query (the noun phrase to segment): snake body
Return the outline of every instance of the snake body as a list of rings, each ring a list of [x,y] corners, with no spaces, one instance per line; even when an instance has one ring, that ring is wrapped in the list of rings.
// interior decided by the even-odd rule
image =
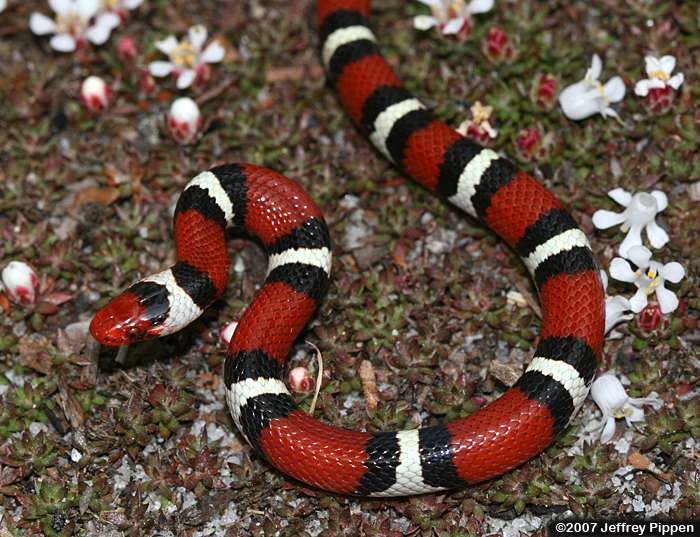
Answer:
[[[539,454],[574,415],[587,396],[601,351],[604,325],[604,294],[595,259],[585,236],[552,193],[505,158],[466,139],[440,121],[404,88],[379,51],[376,38],[368,24],[369,0],[319,0],[316,8],[322,61],[348,115],[384,156],[417,182],[491,228],[522,258],[537,286],[544,314],[539,342],[526,372],[503,396],[473,414],[447,424],[397,432],[353,432],[322,423],[296,407],[283,381],[285,360],[293,344],[316,309],[328,286],[331,262],[330,237],[319,208],[297,184],[274,171],[248,164],[224,165],[197,175],[185,188],[177,204],[173,225],[178,261],[172,268],[138,281],[97,313],[91,324],[92,335],[103,344],[121,345],[174,332],[196,319],[208,305],[223,293],[230,268],[224,233],[228,225],[241,226],[261,239],[270,257],[267,278],[242,317],[232,339],[224,371],[227,403],[238,429],[260,457],[288,475],[317,487],[339,493],[374,496],[402,496],[458,487],[497,476]]]

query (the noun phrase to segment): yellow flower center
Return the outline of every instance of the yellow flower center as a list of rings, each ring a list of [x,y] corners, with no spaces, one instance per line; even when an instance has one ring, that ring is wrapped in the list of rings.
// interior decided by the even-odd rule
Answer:
[[[669,80],[669,74],[663,70],[659,69],[649,73],[650,78],[655,78],[665,82]]]
[[[107,10],[111,11],[120,6],[121,2],[120,0],[104,0],[102,1],[103,7],[106,11]]]
[[[634,410],[632,406],[626,403],[626,404],[616,410],[614,416],[617,419],[619,419],[632,416],[634,412]]]
[[[610,103],[609,102],[608,98],[605,93],[604,86],[601,82],[596,80],[595,82],[596,86],[596,89],[603,101],[606,105]]]
[[[470,108],[472,114],[474,123],[478,125],[488,121],[491,116],[493,112],[493,108],[490,106],[482,106],[479,100]]]
[[[447,11],[448,19],[455,18],[459,16],[463,8],[464,4],[464,0],[452,0],[448,6]]]
[[[650,280],[648,285],[645,290],[645,294],[649,295],[653,294],[658,286],[658,274],[653,268],[649,268],[644,275]],[[642,272],[638,269],[635,273],[635,276],[638,278],[642,276]]]
[[[68,34],[74,36],[78,36],[84,34],[85,30],[86,30],[88,21],[82,17],[75,11],[70,11],[64,14],[57,15],[56,22],[57,30],[56,34]]]
[[[170,54],[171,61],[177,66],[183,68],[191,68],[194,66],[196,58],[196,51],[193,45],[187,40],[183,40]]]

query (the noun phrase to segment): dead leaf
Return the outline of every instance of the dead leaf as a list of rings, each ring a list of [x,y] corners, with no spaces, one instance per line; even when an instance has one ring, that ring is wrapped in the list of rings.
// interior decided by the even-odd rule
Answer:
[[[378,404],[378,394],[376,381],[376,377],[373,365],[369,360],[363,360],[360,365],[359,371],[359,375],[362,383],[363,393],[365,400],[365,406],[368,413],[372,414],[376,411]]]
[[[293,81],[302,79],[304,76],[304,68],[300,66],[288,66],[284,67],[272,67],[267,69],[265,77],[267,82],[272,83],[286,81]]]
[[[637,451],[631,451],[628,455],[627,460],[628,464],[636,468],[641,469],[648,469],[651,463],[651,461],[645,456]]]
[[[74,430],[82,428],[85,417],[82,407],[70,388],[60,375],[57,379],[57,384],[59,391],[58,401],[65,415]]]
[[[489,367],[490,374],[505,386],[512,386],[522,374],[522,365],[515,365],[511,363],[507,363],[497,360],[493,360]]]
[[[53,348],[50,342],[46,337],[36,334],[25,336],[20,339],[18,343],[18,352],[21,364],[43,374],[48,374],[51,370],[53,365],[53,361],[49,350]]]
[[[119,190],[112,187],[88,187],[76,193],[75,198],[71,207],[74,209],[88,203],[96,203],[107,206],[117,200],[119,196]]]

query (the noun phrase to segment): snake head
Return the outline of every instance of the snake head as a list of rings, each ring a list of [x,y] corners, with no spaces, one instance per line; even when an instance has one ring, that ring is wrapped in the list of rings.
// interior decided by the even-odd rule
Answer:
[[[122,346],[158,337],[162,328],[162,323],[167,317],[170,307],[167,288],[163,285],[154,282],[142,281],[135,284],[109,302],[106,306],[99,310],[92,320],[90,326],[90,331],[93,337],[101,344],[109,346]]]

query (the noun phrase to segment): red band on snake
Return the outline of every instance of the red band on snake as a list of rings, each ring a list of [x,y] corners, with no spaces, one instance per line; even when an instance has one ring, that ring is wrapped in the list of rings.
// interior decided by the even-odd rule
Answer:
[[[324,424],[296,408],[283,381],[286,356],[326,291],[331,263],[329,235],[318,207],[294,182],[270,170],[246,164],[220,166],[197,176],[187,185],[177,205],[174,226],[178,261],[172,268],[137,282],[96,314],[91,325],[92,335],[103,344],[120,345],[174,332],[198,317],[223,291],[230,270],[224,232],[227,225],[241,226],[259,237],[270,255],[268,277],[241,319],[230,344],[224,375],[228,404],[237,427],[261,457],[286,474],[314,486],[341,493],[380,496],[408,495],[451,488],[496,477],[537,455],[570,420],[586,398],[601,351],[604,325],[604,295],[595,259],[585,236],[554,195],[507,159],[458,135],[408,92],[381,55],[368,22],[369,0],[319,0],[316,9],[322,62],[345,110],[380,152],[408,176],[493,229],[523,259],[537,286],[543,308],[543,326],[534,357],[522,377],[496,401],[468,416],[444,425],[397,432],[353,432]]]

